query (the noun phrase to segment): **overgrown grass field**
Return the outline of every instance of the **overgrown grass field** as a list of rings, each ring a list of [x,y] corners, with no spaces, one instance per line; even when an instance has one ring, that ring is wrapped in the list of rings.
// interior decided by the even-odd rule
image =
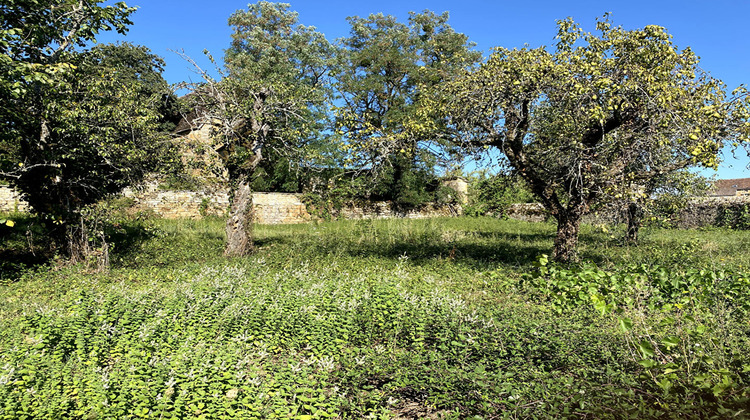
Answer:
[[[320,224],[256,227],[257,252],[248,258],[223,259],[223,220],[132,221],[119,226],[109,272],[96,274],[82,265],[68,266],[32,251],[36,239],[23,234],[34,220],[18,218],[16,229],[0,233],[2,263],[0,279],[0,419],[62,418],[101,419],[430,418],[750,418],[750,254],[750,232],[725,230],[647,230],[639,247],[622,246],[618,234],[584,226],[580,251],[584,263],[565,268],[548,262],[544,255],[551,249],[554,225],[481,218],[326,222]]]

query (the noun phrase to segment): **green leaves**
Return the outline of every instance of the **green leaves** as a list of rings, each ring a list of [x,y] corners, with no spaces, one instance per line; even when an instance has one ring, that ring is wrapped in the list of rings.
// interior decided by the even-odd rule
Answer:
[[[158,121],[163,115],[157,104],[169,91],[161,76],[160,59],[142,47],[140,56],[129,59],[112,58],[132,46],[128,44],[96,48],[92,51],[77,51],[76,47],[86,47],[100,31],[114,29],[123,33],[130,23],[128,16],[135,10],[122,3],[104,6],[98,1],[83,3],[71,0],[16,1],[4,6],[0,40],[6,47],[0,77],[0,97],[4,98],[0,116],[3,126],[0,142],[0,174],[25,194],[34,210],[61,223],[53,239],[63,247],[89,238],[71,239],[65,224],[79,222],[81,208],[140,180],[146,172],[152,171],[166,161],[163,132],[159,132]],[[149,79],[149,89],[139,75]]]
[[[343,104],[335,110],[336,131],[343,137],[343,147],[348,166],[369,168],[374,174],[382,177],[390,167],[394,168],[393,180],[387,188],[397,190],[402,187],[401,173],[416,172],[423,167],[430,171],[447,150],[444,140],[449,132],[441,118],[428,107],[418,107],[417,103],[426,95],[429,89],[462,73],[481,59],[481,53],[472,50],[473,44],[469,42],[466,35],[455,32],[448,23],[448,13],[438,15],[429,11],[411,14],[407,23],[401,23],[393,16],[380,14],[348,18],[351,28],[350,36],[341,40],[333,70],[338,93],[342,96]]]
[[[619,320],[619,324],[621,331],[626,332],[626,333],[632,330],[633,326],[633,321],[629,318],[620,318]]]
[[[224,67],[216,69],[223,78],[218,80],[196,66],[204,81],[184,85],[193,89],[186,104],[195,111],[196,120],[209,122],[210,138],[215,153],[202,163],[227,177],[235,198],[249,196],[250,184],[257,168],[271,155],[281,156],[294,164],[315,166],[313,145],[318,145],[331,96],[328,84],[327,75],[332,48],[323,35],[313,28],[299,24],[297,14],[288,10],[288,4],[261,1],[235,13],[228,20],[233,29],[231,48],[226,51]],[[252,247],[252,219],[248,212],[248,206],[244,203],[231,206],[227,229],[227,255],[246,255]],[[199,142],[198,147],[206,147],[205,142]]]
[[[554,254],[556,260],[571,260],[577,236],[576,229],[564,224],[578,224],[581,216],[595,204],[611,202],[622,192],[636,191],[658,176],[693,166],[716,167],[717,152],[728,138],[747,139],[749,134],[742,129],[746,114],[745,97],[727,98],[724,85],[700,69],[697,57],[690,49],[679,51],[664,28],[653,26],[632,30],[613,26],[606,17],[597,24],[598,34],[586,33],[570,19],[558,22],[557,48],[552,52],[543,47],[510,50],[500,47],[479,67],[436,88],[434,96],[423,101],[423,106],[448,118],[462,148],[476,153],[486,146],[495,147],[503,153],[512,167],[527,181],[537,198],[559,222],[560,234]]]
[[[648,340],[642,339],[637,344],[638,349],[640,352],[642,357],[646,359],[652,358],[655,354],[655,350],[652,344]]]

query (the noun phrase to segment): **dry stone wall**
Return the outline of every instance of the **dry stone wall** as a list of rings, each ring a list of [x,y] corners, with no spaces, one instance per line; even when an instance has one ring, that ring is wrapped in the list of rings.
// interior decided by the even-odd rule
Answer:
[[[25,212],[29,209],[28,205],[13,188],[6,186],[0,186],[0,211],[7,212]]]
[[[222,190],[186,191],[167,191],[159,190],[156,183],[151,183],[145,189],[135,190],[125,190],[124,195],[133,201],[133,210],[151,212],[165,218],[198,218],[208,215],[224,216],[229,206],[229,198],[227,192]],[[256,222],[262,224],[281,224],[304,223],[313,219],[302,200],[300,194],[280,193],[254,193],[254,201]],[[400,210],[388,202],[371,202],[347,205],[333,215],[344,219],[419,218],[454,216],[462,214],[461,206],[444,206],[428,205],[420,209],[408,210]],[[734,197],[710,197],[693,200],[681,213],[678,227],[691,228],[716,225],[724,209],[731,206],[750,204],[750,196],[736,196]],[[542,221],[549,217],[540,204],[529,203],[512,205],[505,214],[510,218],[531,221]],[[15,190],[7,186],[0,186],[0,212],[27,212],[30,208]],[[592,214],[587,216],[585,221],[589,223],[622,222],[619,215]]]
[[[739,196],[695,198],[689,202],[679,215],[677,224],[678,228],[695,228],[720,225],[721,219],[725,210],[745,205],[750,205],[750,196]],[[504,214],[512,219],[535,222],[547,220],[550,216],[540,203],[526,203],[510,205]],[[595,224],[626,223],[623,212],[603,211],[588,214],[583,218],[584,223]]]
[[[126,190],[124,195],[134,200],[133,210],[138,211],[153,212],[161,217],[173,219],[178,218],[198,218],[209,215],[220,216],[225,214],[229,206],[229,196],[226,191],[218,190],[192,191],[160,191],[154,185],[149,188],[141,191]],[[274,193],[254,193],[253,198],[256,222],[262,224],[279,224],[302,223],[310,220],[310,216],[307,211],[298,194]]]
[[[126,195],[134,200],[134,211],[151,211],[165,218],[197,218],[207,215],[225,215],[229,205],[229,198],[227,193],[223,191],[160,191],[153,189],[149,191],[134,192],[126,190]],[[286,193],[273,193],[255,192],[253,196],[256,224],[292,224],[310,222],[314,217],[308,212],[306,204],[301,201],[302,194]],[[409,218],[413,219],[457,215],[461,212],[460,207],[439,206],[429,205],[417,210],[402,211],[395,208],[391,202],[371,202],[348,205],[339,210],[335,216],[346,219]]]
[[[718,225],[721,221],[720,219],[725,209],[742,206],[750,204],[750,196],[744,195],[737,196],[717,197],[709,197],[692,200],[680,213],[678,226],[682,228],[692,228]]]
[[[307,210],[306,206],[300,199],[301,195],[288,193],[254,193],[253,198],[255,213],[256,223],[265,224],[288,224],[303,223],[311,220],[311,217]]]
[[[398,209],[392,202],[386,201],[381,201],[377,202],[369,202],[346,205],[334,215],[344,219],[377,219],[396,218],[421,219],[435,217],[451,217],[463,214],[460,206],[449,206],[451,205],[440,206],[429,203],[421,208],[406,210]]]
[[[131,198],[134,203],[132,207],[133,211],[152,212],[162,217],[171,219],[180,218],[196,218],[208,215],[222,215],[230,203],[226,192],[209,190],[203,191],[169,191],[159,190],[156,184],[148,184],[146,189],[140,190],[126,189],[123,194],[126,198]]]
[[[132,201],[131,211],[153,213],[161,217],[172,219],[181,218],[198,218],[210,215],[221,216],[225,215],[229,206],[229,197],[226,191],[216,189],[200,191],[166,191],[158,189],[157,183],[152,183],[141,189],[126,189],[122,195]],[[304,223],[313,219],[301,199],[301,194],[283,193],[260,193],[253,193],[255,221],[260,224],[285,224]],[[347,206],[341,209],[337,216],[348,219],[383,218],[423,218],[443,216],[452,216],[460,214],[460,207],[440,206],[429,205],[419,210],[401,211],[397,209],[389,202],[373,202]],[[12,188],[0,187],[0,211],[28,211],[28,206]]]
[[[508,218],[518,220],[533,222],[543,222],[549,218],[549,214],[541,203],[519,203],[517,204],[512,204],[506,209],[505,214]]]

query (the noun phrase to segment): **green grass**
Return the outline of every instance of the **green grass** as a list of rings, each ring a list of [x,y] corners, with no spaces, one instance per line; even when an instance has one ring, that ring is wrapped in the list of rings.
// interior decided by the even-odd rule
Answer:
[[[246,258],[223,259],[223,220],[137,221],[118,227],[110,272],[96,274],[82,265],[69,267],[51,258],[7,267],[0,284],[0,418],[411,418],[739,418],[747,416],[750,357],[748,254],[750,232],[722,230],[646,230],[641,247],[623,246],[616,237],[592,227],[583,227],[580,250],[586,264],[566,268],[539,261],[551,249],[554,225],[481,218],[341,221],[316,224],[256,227],[257,253]],[[34,220],[18,218],[17,230],[0,232],[0,253],[22,257],[30,253],[24,231]]]

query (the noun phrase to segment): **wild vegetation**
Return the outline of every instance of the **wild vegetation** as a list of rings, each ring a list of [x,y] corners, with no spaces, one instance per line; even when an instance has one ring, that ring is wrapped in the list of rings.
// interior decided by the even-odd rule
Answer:
[[[555,226],[485,218],[341,221],[289,226],[256,226],[256,254],[232,261],[223,258],[223,219],[165,221],[146,219],[123,221],[109,272],[92,272],[84,265],[62,266],[55,260],[3,277],[0,293],[0,418],[353,418],[737,418],[745,416],[750,396],[750,328],[747,323],[750,256],[735,251],[750,246],[750,232],[726,230],[686,231],[647,229],[640,247],[627,246],[596,229],[583,225],[580,252],[589,263],[566,267],[550,262],[545,255],[555,235]],[[28,253],[28,237],[3,235],[2,252]]]
[[[233,200],[227,225],[227,256],[252,253],[252,188],[262,171],[281,188],[290,188],[289,172],[324,172],[346,174],[345,185],[358,187],[353,196],[384,195],[402,206],[416,206],[440,195],[436,180],[439,172],[460,169],[464,158],[493,147],[559,223],[552,257],[559,261],[574,261],[581,218],[597,204],[617,203],[630,208],[630,236],[635,240],[643,204],[686,169],[695,166],[716,167],[722,146],[741,147],[749,138],[750,98],[742,85],[729,94],[725,85],[700,68],[698,56],[688,48],[678,49],[666,29],[655,25],[629,30],[614,25],[607,14],[596,23],[596,33],[585,31],[570,18],[559,20],[555,50],[497,48],[485,61],[467,36],[450,27],[448,13],[410,13],[407,24],[382,14],[349,18],[350,35],[333,44],[312,26],[303,25],[288,4],[260,1],[229,16],[232,36],[222,64],[213,61],[218,78],[197,67],[201,82],[177,84],[192,91],[178,107],[161,75],[163,62],[145,47],[128,44],[90,48],[100,31],[127,32],[134,9],[119,1],[111,5],[79,0],[10,1],[1,5],[0,46],[2,54],[0,178],[21,191],[36,212],[43,215],[59,249],[74,261],[99,253],[107,260],[107,239],[98,235],[96,202],[142,181],[147,172],[170,172],[180,183],[180,158],[187,141],[165,142],[172,120],[181,110],[186,127],[207,124],[211,133],[200,148],[215,155],[216,171],[225,177]]]
[[[750,416],[750,271],[750,232],[750,212],[746,203],[724,208],[718,228],[678,231],[648,226],[638,235],[645,208],[668,215],[703,184],[684,170],[696,165],[715,166],[724,143],[747,144],[750,103],[744,86],[730,93],[703,69],[690,49],[678,50],[663,27],[626,30],[601,19],[592,35],[569,19],[559,21],[556,50],[499,48],[483,63],[468,37],[451,29],[447,14],[413,13],[406,24],[381,14],[349,19],[351,35],[334,45],[313,27],[301,25],[288,5],[261,1],[230,16],[233,35],[218,80],[206,75],[179,104],[162,78],[163,61],[141,45],[121,44],[90,47],[100,30],[126,33],[134,7],[84,0],[7,0],[0,5],[0,179],[23,192],[35,214],[0,214],[0,419],[66,418],[237,419],[296,418],[740,418]],[[512,171],[474,176],[475,196],[466,207],[470,219],[328,221],[291,226],[253,226],[251,186],[263,184],[294,190],[306,181],[317,186],[305,198],[325,219],[346,200],[365,197],[389,198],[402,206],[453,199],[441,189],[437,174],[494,146]],[[167,140],[178,117],[203,116],[213,126],[211,142],[233,195],[229,218],[169,221],[125,213],[114,196],[156,170],[172,174],[164,183],[191,183],[181,173],[180,144]],[[539,199],[558,222],[533,224],[480,216],[502,215],[511,203]],[[580,221],[596,205],[628,208],[629,227],[593,228]]]

